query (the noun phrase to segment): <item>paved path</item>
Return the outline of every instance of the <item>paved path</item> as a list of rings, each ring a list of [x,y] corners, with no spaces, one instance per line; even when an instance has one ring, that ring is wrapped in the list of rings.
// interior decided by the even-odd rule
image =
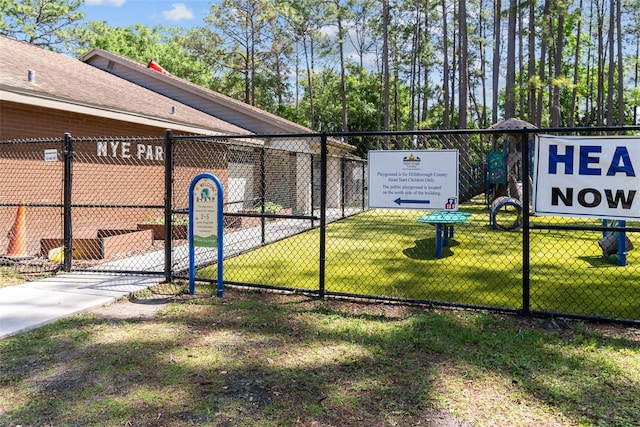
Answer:
[[[58,319],[114,302],[131,294],[157,284],[164,280],[163,276],[147,275],[134,276],[128,275],[109,275],[93,273],[69,273],[19,285],[0,288],[0,339],[28,331],[52,322]]]
[[[0,339],[31,330],[59,319],[97,307],[109,304],[144,289],[158,284],[164,281],[164,250],[153,252],[100,265],[101,273],[83,272],[61,274],[41,280],[4,288],[0,288]],[[260,227],[245,229],[224,235],[225,257],[233,256],[271,242],[308,230],[310,226],[309,220],[280,220],[268,224],[265,241],[263,243]],[[188,271],[189,260],[187,244],[173,248],[173,271]],[[213,248],[196,248],[196,266],[209,265],[217,260],[217,251]],[[142,271],[155,272],[147,275],[132,275],[118,274],[117,271]],[[341,213],[337,212],[328,220],[332,221],[341,217]],[[103,272],[113,270],[113,274]]]

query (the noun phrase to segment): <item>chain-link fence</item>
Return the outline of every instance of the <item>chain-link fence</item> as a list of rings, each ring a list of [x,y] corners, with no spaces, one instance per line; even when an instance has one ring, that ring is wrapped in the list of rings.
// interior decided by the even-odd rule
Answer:
[[[162,273],[164,269],[163,257],[155,259],[148,254],[158,251],[162,256],[162,235],[157,236],[148,228],[158,224],[164,213],[164,139],[111,138],[75,139],[68,135],[58,140],[14,141],[0,144],[1,180],[3,189],[0,204],[5,233],[0,234],[0,247],[7,248],[2,257],[4,265],[20,273],[30,271],[35,274],[60,270],[80,270],[146,273]]]
[[[323,140],[319,135],[293,135],[219,139],[213,138],[174,137],[173,154],[173,214],[187,213],[187,190],[192,179],[200,172],[210,172],[220,179],[224,189],[224,242],[226,283],[317,291],[319,285],[320,227],[324,224],[365,211],[365,190],[366,162],[349,154],[345,149],[350,147],[342,143]],[[188,265],[188,253],[184,247],[174,247],[172,253],[172,270],[175,276],[185,278]],[[197,265],[202,267],[216,262],[215,249],[198,248]],[[215,268],[198,270],[198,279],[217,278]],[[257,261],[249,267],[244,261],[249,253]],[[321,146],[328,146],[323,156]]]
[[[587,318],[610,319],[634,323],[640,321],[640,261],[635,250],[638,221],[616,222],[593,218],[535,216],[530,214],[533,130],[514,129],[485,131],[431,131],[372,134],[225,136],[171,136],[161,139],[109,138],[14,141],[0,144],[0,181],[5,190],[0,197],[0,213],[6,228],[0,235],[4,268],[41,273],[58,269],[163,274],[169,280],[189,277],[188,188],[194,177],[205,171],[219,177],[224,189],[224,284],[302,291],[321,296],[330,295]],[[368,208],[370,193],[367,160],[351,154],[374,149],[422,153],[437,150],[457,150],[459,166],[457,211],[465,217],[454,224],[421,221],[434,209]],[[216,248],[196,248],[196,280],[215,282],[217,275]],[[603,134],[603,130],[537,130],[555,134]],[[616,131],[636,134],[638,129],[624,128]]]
[[[51,262],[45,257],[40,257],[42,239],[51,239],[62,236],[63,224],[63,184],[64,168],[57,154],[63,150],[63,140],[60,138],[23,141],[0,142],[0,223],[3,227],[0,231],[0,260],[3,270],[29,276],[43,274],[58,270],[61,265],[56,262]]]
[[[445,228],[438,249],[438,226],[419,221],[430,209],[368,209],[367,169],[360,159],[341,158],[332,163],[332,156],[328,154],[324,170],[320,156],[311,156],[315,166],[305,175],[300,170],[287,176],[309,179],[314,183],[310,197],[313,212],[293,210],[294,214],[309,214],[311,220],[300,219],[311,228],[291,228],[283,221],[279,237],[268,241],[255,240],[248,252],[238,251],[227,254],[224,269],[225,283],[306,291],[314,294],[415,302],[437,305],[495,309],[507,311],[636,322],[640,317],[639,279],[640,271],[636,253],[631,249],[638,229],[636,221],[628,221],[623,226],[596,218],[538,217],[530,215],[532,147],[535,134],[530,130],[516,129],[507,131],[451,131],[374,134],[344,134],[327,136],[327,144],[333,139],[378,149],[425,150],[457,150],[459,154],[459,212],[465,213],[465,221]],[[616,249],[605,251],[602,246],[612,239],[617,243],[621,231],[628,240],[622,266]],[[279,180],[255,173],[255,188],[280,184]],[[198,269],[198,280],[214,280],[216,267]],[[603,134],[601,130],[556,130],[556,134]],[[326,226],[312,220],[325,212]],[[291,162],[280,160],[283,177]],[[285,186],[293,190],[296,182],[291,177]],[[269,149],[261,149],[260,155],[269,156]],[[225,235],[232,246],[233,232]],[[255,158],[254,165],[266,162]],[[229,192],[235,191],[229,182]]]

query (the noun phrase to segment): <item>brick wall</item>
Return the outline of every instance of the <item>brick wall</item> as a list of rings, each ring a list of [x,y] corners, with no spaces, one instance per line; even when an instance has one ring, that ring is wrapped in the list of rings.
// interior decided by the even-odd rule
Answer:
[[[73,209],[73,232],[75,238],[95,238],[99,229],[135,229],[138,223],[157,217],[163,217],[163,210],[156,208],[133,208],[137,206],[153,205],[160,206],[164,204],[164,141],[165,129],[59,111],[40,107],[28,108],[23,105],[0,101],[0,140],[61,139],[67,131],[75,138],[89,137],[86,141],[74,141],[73,189],[72,204],[84,206]],[[4,253],[9,241],[9,232],[15,219],[17,208],[14,204],[24,202],[27,206],[27,246],[30,254],[39,254],[41,239],[62,237],[62,208],[52,206],[62,204],[63,172],[62,144],[58,142],[38,142],[0,144],[0,216],[0,255]],[[177,146],[175,167],[174,200],[175,208],[186,208],[190,180],[198,173],[205,171],[215,173],[226,187],[228,180],[226,147],[219,144],[192,144],[182,143]],[[45,161],[45,151],[58,151],[57,161]],[[122,147],[125,142],[129,144],[125,153]],[[113,140],[97,137],[111,137],[121,137]],[[138,140],[142,138],[152,137],[156,140]],[[119,208],[105,207],[112,205],[125,206]],[[148,150],[139,151],[139,146]],[[127,141],[129,135],[135,139]]]
[[[146,126],[128,122],[73,113],[41,107],[36,107],[4,101],[0,101],[0,140],[59,137],[68,132],[75,137],[102,136],[119,136],[132,135],[148,137],[163,137],[166,129],[150,126]]]

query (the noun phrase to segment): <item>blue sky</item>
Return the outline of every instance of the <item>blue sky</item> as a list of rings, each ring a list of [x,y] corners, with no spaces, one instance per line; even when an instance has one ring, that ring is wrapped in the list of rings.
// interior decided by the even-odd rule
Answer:
[[[117,0],[85,0],[84,5],[79,9],[86,14],[85,20],[107,21],[107,25],[122,27],[139,23],[152,27],[159,24],[167,26],[175,26],[188,28],[203,25],[203,20],[209,10],[210,0]]]

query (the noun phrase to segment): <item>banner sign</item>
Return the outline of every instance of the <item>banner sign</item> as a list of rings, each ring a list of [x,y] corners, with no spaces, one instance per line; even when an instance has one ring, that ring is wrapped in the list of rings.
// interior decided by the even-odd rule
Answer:
[[[368,204],[370,208],[423,209],[431,209],[454,211],[458,209],[458,150],[425,150],[403,151],[376,150],[368,153],[368,185],[369,193]]]
[[[636,137],[586,137],[539,135],[536,140],[534,165],[534,189],[533,202],[535,214],[543,216],[571,216],[621,220],[640,218],[640,197],[637,197],[640,189],[640,181],[636,176],[636,170],[640,171],[640,138]]]

